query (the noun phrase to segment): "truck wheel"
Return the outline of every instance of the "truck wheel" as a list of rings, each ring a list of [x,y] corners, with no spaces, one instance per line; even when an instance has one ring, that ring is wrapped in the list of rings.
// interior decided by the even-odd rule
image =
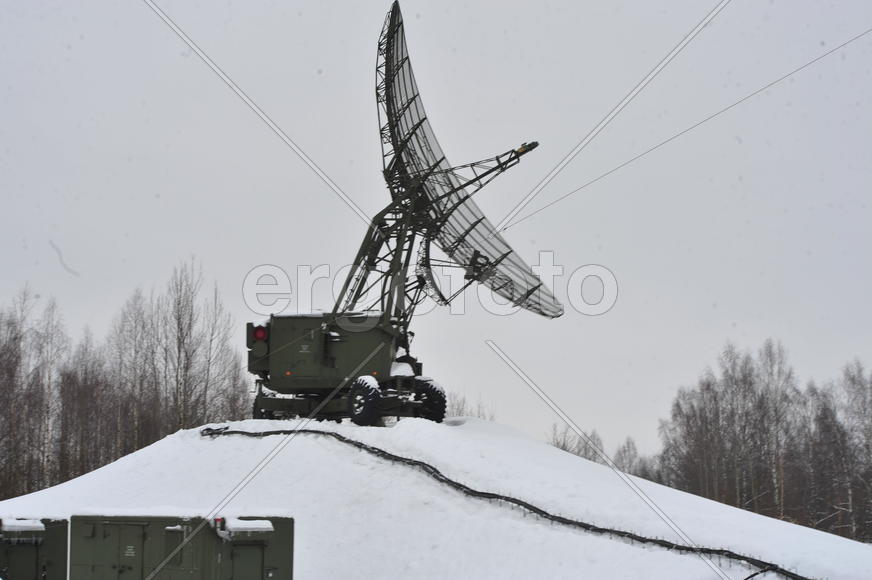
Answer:
[[[414,397],[416,401],[422,401],[420,417],[439,423],[443,421],[446,411],[446,398],[444,392],[440,386],[431,379],[422,377],[416,377]]]
[[[348,412],[351,419],[356,425],[365,426],[373,425],[378,419],[380,415],[380,402],[381,396],[377,382],[373,377],[365,376],[355,380],[350,389],[348,396]]]

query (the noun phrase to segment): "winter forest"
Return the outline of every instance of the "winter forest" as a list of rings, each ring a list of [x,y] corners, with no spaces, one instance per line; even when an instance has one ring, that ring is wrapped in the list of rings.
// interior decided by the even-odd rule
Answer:
[[[27,287],[0,313],[0,500],[52,486],[92,470],[143,447],[175,431],[215,420],[244,418],[250,414],[248,387],[238,347],[230,341],[234,324],[215,291],[206,288],[198,265],[190,263],[177,267],[162,292],[146,294],[137,289],[120,308],[105,339],[99,342],[88,330],[75,344],[69,339],[60,310],[51,299],[41,299]]]
[[[233,342],[235,325],[215,289],[207,286],[196,262],[179,265],[162,288],[152,291],[135,290],[118,311],[105,338],[97,339],[87,330],[76,342],[70,338],[57,305],[26,287],[0,310],[0,500],[35,491],[86,473],[152,443],[173,432],[212,421],[240,419],[250,416],[250,381],[244,369],[240,346]],[[863,541],[872,542],[872,376],[857,359],[847,364],[834,382],[800,384],[780,343],[769,340],[754,354],[728,344],[721,354],[717,368],[704,371],[695,385],[677,390],[670,416],[660,424],[661,453],[642,457],[628,438],[611,457],[621,470],[682,490],[737,507]],[[595,431],[580,439],[568,428],[553,428],[551,444],[601,464],[602,441]],[[481,400],[472,405],[464,396],[449,392],[449,415],[472,415],[494,420]]]
[[[872,541],[872,376],[857,359],[847,364],[838,379],[821,385],[810,382],[802,388],[789,363],[785,348],[779,343],[768,339],[756,353],[743,352],[730,343],[722,351],[717,370],[705,370],[694,386],[680,389],[672,403],[671,416],[660,423],[661,452],[653,457],[639,456],[633,439],[627,439],[611,457],[619,469],[653,481],[740,508],[866,542]],[[604,462],[593,446],[603,447],[596,430],[579,439],[571,430],[554,428],[550,441],[558,447],[600,463]]]

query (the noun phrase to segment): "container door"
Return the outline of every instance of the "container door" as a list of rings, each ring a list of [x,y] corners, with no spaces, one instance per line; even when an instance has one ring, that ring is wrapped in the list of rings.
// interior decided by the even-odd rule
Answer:
[[[36,544],[15,544],[0,546],[0,550],[4,550],[7,556],[3,559],[2,568],[8,567],[4,574],[0,573],[0,577],[12,580],[19,578],[29,579],[38,577],[38,550]]]
[[[143,580],[143,557],[142,553],[144,536],[144,531],[142,526],[121,524],[119,526],[119,550],[117,562],[118,580]]]
[[[253,545],[234,545],[232,549],[232,580],[261,580],[264,576],[264,546],[260,544]]]
[[[301,377],[315,377],[320,376],[323,336],[314,323],[317,319],[306,319],[302,321],[310,324],[300,324],[296,329],[295,344],[288,346],[292,357],[292,367],[295,374]]]

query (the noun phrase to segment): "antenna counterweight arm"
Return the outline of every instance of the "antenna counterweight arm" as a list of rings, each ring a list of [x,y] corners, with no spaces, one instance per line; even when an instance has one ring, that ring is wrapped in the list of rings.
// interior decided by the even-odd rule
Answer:
[[[529,143],[524,143],[517,148],[491,158],[449,168],[444,170],[433,172],[435,174],[450,172],[459,178],[458,170],[471,169],[475,172],[477,168],[486,168],[483,172],[476,174],[473,178],[463,181],[459,186],[455,187],[431,201],[435,203],[449,197],[455,193],[473,185],[477,187],[469,194],[471,196],[491,181],[498,175],[519,163],[520,157],[538,147],[538,142],[534,141]]]

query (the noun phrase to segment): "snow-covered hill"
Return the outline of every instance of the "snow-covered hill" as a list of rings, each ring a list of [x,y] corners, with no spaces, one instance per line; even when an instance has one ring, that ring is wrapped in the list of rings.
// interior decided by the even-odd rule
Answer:
[[[414,469],[380,459],[328,438],[299,434],[282,450],[221,513],[225,515],[293,516],[296,520],[295,578],[719,578],[699,556],[676,553],[568,528],[502,505],[467,497]],[[517,497],[554,513],[600,525],[677,542],[681,541],[609,468],[581,459],[502,426],[473,419],[457,419],[441,424],[408,418],[387,429],[316,423],[310,425],[432,464],[449,477],[475,488]],[[198,429],[180,432],[82,477],[40,492],[0,502],[0,517],[66,517],[72,514],[206,515],[282,440],[282,436],[202,438]],[[640,487],[699,545],[727,549],[764,559],[811,578],[872,579],[872,546],[742,511],[639,479]],[[291,429],[296,421],[251,421],[231,423],[233,429],[253,431]],[[716,558],[715,562],[729,578],[743,579],[756,569]],[[755,578],[775,578],[771,572]]]

